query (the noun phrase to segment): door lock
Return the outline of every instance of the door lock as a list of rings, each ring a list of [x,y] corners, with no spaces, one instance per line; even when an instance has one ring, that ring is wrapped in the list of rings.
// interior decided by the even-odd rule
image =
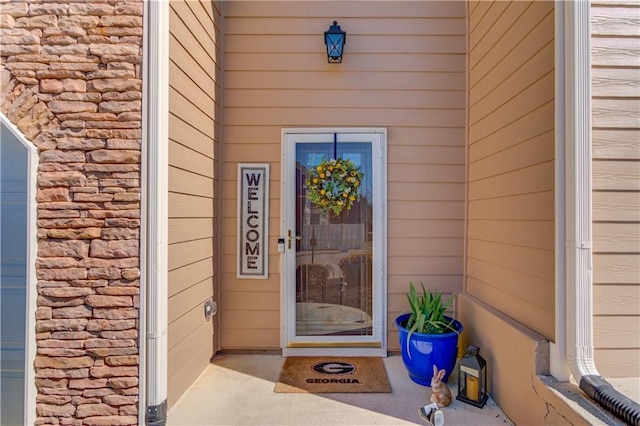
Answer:
[[[288,248],[291,249],[292,247],[292,240],[300,241],[303,238],[300,236],[293,236],[291,230],[288,230],[288,236],[287,234],[288,242]]]

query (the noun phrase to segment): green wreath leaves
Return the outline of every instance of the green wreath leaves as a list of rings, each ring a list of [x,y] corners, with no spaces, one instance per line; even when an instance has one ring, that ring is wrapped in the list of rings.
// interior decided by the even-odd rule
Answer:
[[[326,160],[324,158],[315,168],[311,168],[304,185],[307,190],[307,199],[313,204],[325,212],[331,211],[334,215],[339,215],[346,208],[347,212],[351,209],[354,203],[360,200],[360,188],[364,175],[360,170],[351,160],[339,158]]]

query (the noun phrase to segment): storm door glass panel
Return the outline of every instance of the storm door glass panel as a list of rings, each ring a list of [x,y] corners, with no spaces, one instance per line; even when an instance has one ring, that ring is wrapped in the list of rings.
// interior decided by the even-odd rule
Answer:
[[[296,244],[296,336],[371,336],[373,303],[372,268],[373,231],[372,210],[372,143],[296,143],[296,235],[300,237]],[[360,200],[355,202],[349,212],[345,209],[338,215],[324,212],[309,201],[304,183],[310,169],[318,166],[320,162],[334,158],[350,159],[364,175],[360,187]]]

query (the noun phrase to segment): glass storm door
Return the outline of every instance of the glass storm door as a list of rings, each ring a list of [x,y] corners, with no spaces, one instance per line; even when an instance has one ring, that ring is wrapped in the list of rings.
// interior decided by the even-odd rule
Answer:
[[[386,344],[383,340],[385,302],[383,267],[385,257],[384,204],[384,132],[294,133],[285,132],[283,169],[284,195],[283,217],[284,259],[283,283],[285,318],[284,354],[316,353],[386,353]],[[341,187],[339,201],[330,201],[327,207],[346,204],[351,197],[351,208],[338,212],[328,211],[318,203],[318,194],[326,195],[326,189],[310,188],[310,175],[316,172],[316,177],[328,179],[334,168],[343,170],[349,164],[357,169]],[[325,162],[336,159],[335,164]]]

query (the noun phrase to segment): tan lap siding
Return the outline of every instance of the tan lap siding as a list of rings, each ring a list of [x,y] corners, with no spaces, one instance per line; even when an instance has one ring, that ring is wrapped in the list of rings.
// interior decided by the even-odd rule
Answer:
[[[591,9],[592,49],[593,143],[593,211],[594,259],[594,319],[595,357],[599,372],[606,376],[640,376],[640,261],[640,18],[640,4],[636,2],[608,2],[602,5],[595,1]]]
[[[223,313],[222,346],[229,349],[280,348],[280,284],[279,257],[275,243],[280,227],[280,183],[281,131],[283,127],[388,127],[388,309],[389,347],[398,348],[392,322],[396,314],[407,308],[405,296],[409,280],[422,281],[445,292],[461,291],[463,256],[465,96],[465,2],[253,2],[225,2],[225,94],[223,214]],[[236,275],[236,170],[238,162],[267,162],[271,165],[270,200],[270,252],[268,280],[237,280]],[[347,33],[344,62],[328,65],[322,35],[335,18]]]
[[[216,254],[214,249],[217,236],[214,203],[218,155],[218,136],[215,131],[218,122],[219,66],[219,49],[216,44],[220,13],[210,1],[191,1],[187,2],[170,2],[170,70],[169,159],[169,298],[168,314],[169,326],[169,348],[168,361],[169,389],[168,402],[170,407],[205,368],[217,347],[215,321],[205,321],[203,302],[215,295],[216,275]]]
[[[554,46],[554,23],[553,2],[504,1],[500,2],[473,2],[469,4],[470,52],[469,168],[468,207],[468,293],[550,339],[554,337]]]

